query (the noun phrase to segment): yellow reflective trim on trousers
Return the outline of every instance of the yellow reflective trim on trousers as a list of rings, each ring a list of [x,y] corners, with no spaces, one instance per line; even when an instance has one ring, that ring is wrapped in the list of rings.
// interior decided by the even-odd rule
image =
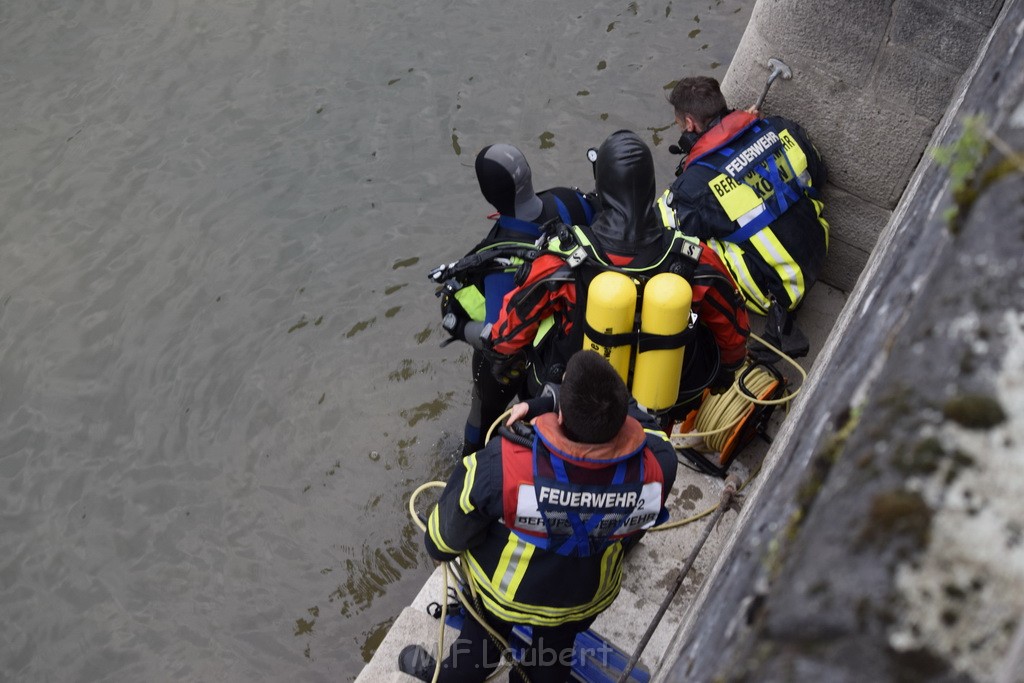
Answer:
[[[793,258],[784,247],[769,227],[760,231],[750,241],[768,264],[772,266],[781,281],[789,296],[791,305],[797,304],[802,298],[805,288],[802,270]]]
[[[467,514],[471,513],[475,508],[470,499],[470,493],[474,484],[477,465],[476,452],[462,459],[467,472],[464,477],[463,486],[459,500],[461,510]]]
[[[744,250],[738,244],[712,239],[707,242],[711,247],[723,260],[743,294],[749,309],[760,314],[766,313],[770,305],[770,301],[757,285],[745,262]]]
[[[829,234],[830,226],[827,220],[822,215],[824,203],[816,199],[811,200],[815,210],[817,218],[824,231],[825,239],[825,246],[827,251],[829,245]]]
[[[617,577],[617,582],[621,582],[622,561],[623,551],[621,544],[617,543],[608,547],[605,551],[602,556],[600,580],[600,586],[607,586],[610,579]]]
[[[487,574],[470,552],[466,552],[463,556],[486,608],[501,619],[515,623],[549,626],[554,626],[595,616],[609,607],[617,596],[621,588],[622,558],[622,545],[617,543],[607,549],[602,558],[599,587],[590,601],[582,605],[554,608],[506,599],[496,588]]]
[[[516,592],[528,567],[536,546],[521,540],[514,534],[510,533],[507,543],[502,553],[500,560],[492,578],[491,584],[496,587],[507,601],[514,602]]]
[[[438,507],[435,505],[428,519],[428,533],[432,541],[441,551],[452,554],[458,554],[460,551],[453,549],[446,544],[440,532],[439,523],[439,516]]]

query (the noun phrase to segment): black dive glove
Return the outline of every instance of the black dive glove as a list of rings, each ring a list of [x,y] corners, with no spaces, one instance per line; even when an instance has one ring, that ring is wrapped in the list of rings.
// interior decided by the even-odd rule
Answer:
[[[438,291],[440,301],[442,318],[441,324],[451,337],[460,341],[466,341],[465,332],[466,325],[472,319],[454,295],[459,287],[448,280]]]
[[[741,362],[730,365],[720,365],[719,369],[709,386],[711,394],[716,395],[723,393],[731,388],[735,381],[736,373],[742,366],[742,360]]]
[[[773,346],[792,358],[801,358],[809,353],[809,341],[802,331],[795,325],[795,316],[773,299],[766,318],[764,337],[764,341]],[[750,354],[756,361],[768,364],[772,364],[781,360],[777,354],[762,344],[755,341],[750,345]]]
[[[526,370],[526,355],[521,351],[511,355],[502,354],[489,349],[484,349],[483,353],[490,366],[492,375],[499,384],[506,385],[518,380]]]

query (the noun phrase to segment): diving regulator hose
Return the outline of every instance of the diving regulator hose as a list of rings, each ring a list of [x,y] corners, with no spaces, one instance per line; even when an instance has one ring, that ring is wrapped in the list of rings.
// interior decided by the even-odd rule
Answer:
[[[765,346],[795,368],[801,379],[801,384],[796,390],[777,399],[757,399],[777,379],[765,370],[755,367],[745,379],[737,378],[726,392],[706,397],[694,425],[698,430],[683,435],[688,438],[702,437],[710,448],[720,451],[729,433],[744,420],[750,405],[780,405],[789,403],[798,395],[807,376],[805,371],[793,358],[752,332],[751,337]],[[469,589],[473,599],[467,600],[461,588],[456,587],[461,602],[471,617],[477,620],[501,646],[505,653],[509,650],[508,642],[490,626],[474,607],[477,593],[473,577],[468,573],[464,574],[454,560],[444,563],[444,597],[441,602],[441,612],[436,663],[432,683],[436,683],[441,669],[441,655],[444,651],[444,633],[450,575],[453,571]],[[445,488],[446,482],[432,480],[416,488],[410,496],[408,507],[411,519],[423,532],[427,526],[416,512],[415,502],[419,494],[429,488]],[[689,524],[715,512],[717,505],[698,514],[652,527],[650,531],[663,531]],[[491,425],[485,437],[485,442],[490,442],[494,432],[511,414],[510,409],[502,413]],[[741,485],[740,491],[755,478],[759,468]],[[488,680],[501,673],[504,667],[498,667]]]

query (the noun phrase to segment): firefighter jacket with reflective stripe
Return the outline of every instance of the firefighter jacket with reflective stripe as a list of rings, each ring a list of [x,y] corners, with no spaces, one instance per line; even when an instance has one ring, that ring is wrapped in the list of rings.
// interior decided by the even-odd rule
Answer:
[[[658,201],[664,221],[707,243],[724,260],[753,312],[766,313],[772,297],[789,310],[794,309],[820,274],[828,247],[828,222],[821,216],[823,205],[818,195],[825,182],[825,166],[801,126],[781,117],[758,118],[746,112],[734,110],[700,137],[688,156],[684,171]]]
[[[629,260],[604,252],[577,227],[573,227],[577,240],[587,255],[578,266],[569,267],[573,257],[557,253],[544,253],[532,263],[523,283],[506,296],[503,310],[491,333],[494,351],[505,354],[512,354],[533,344],[540,333],[546,334],[545,343],[562,347],[563,362],[574,351],[582,347],[582,331],[585,312],[587,286],[596,274],[612,265],[635,277],[646,279],[671,270],[686,258],[686,247],[693,244],[678,241],[683,238],[677,231],[665,230],[663,239]],[[704,248],[689,252],[697,255],[697,261],[681,273],[690,283],[693,294],[691,310],[714,337],[723,365],[737,366],[746,356],[746,340],[750,330],[748,316],[736,284],[721,260],[712,250]],[[541,329],[542,322],[551,329]]]
[[[464,568],[471,574],[487,611],[508,622],[551,627],[596,616],[610,605],[620,590],[623,555],[620,539],[639,532],[663,515],[665,497],[674,483],[677,462],[674,450],[652,419],[634,407],[617,437],[606,444],[585,444],[568,440],[551,412],[536,419],[534,428],[543,435],[544,451],[538,458],[549,462],[533,477],[534,450],[503,438],[493,439],[483,450],[461,459],[428,519],[425,543],[428,553],[437,560],[449,560],[462,554]],[[564,471],[564,482],[552,471],[549,458],[553,458]],[[614,517],[629,498],[633,507],[620,518]],[[558,520],[574,516],[564,527]],[[542,519],[546,513],[554,532]],[[612,524],[618,525],[614,533],[606,532]],[[604,522],[606,531],[595,531]]]

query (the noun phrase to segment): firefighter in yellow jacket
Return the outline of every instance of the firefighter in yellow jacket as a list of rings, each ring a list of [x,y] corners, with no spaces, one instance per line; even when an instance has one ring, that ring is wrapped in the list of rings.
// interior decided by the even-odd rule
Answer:
[[[780,117],[761,118],[757,113],[729,109],[716,79],[701,76],[682,78],[668,97],[675,111],[676,122],[683,131],[679,147],[686,154],[677,171],[677,178],[658,202],[666,223],[675,224],[683,233],[700,238],[722,257],[743,293],[750,310],[768,316],[765,338],[794,357],[807,353],[805,337],[792,327],[791,316],[821,272],[827,252],[829,235],[820,194],[826,180],[826,168],[805,131],[796,122]]]
[[[674,482],[677,462],[674,450],[655,422],[633,403],[621,378],[601,355],[585,349],[570,357],[556,401],[545,395],[514,407],[513,416],[536,414],[530,435],[507,433],[458,463],[428,520],[425,541],[427,551],[435,560],[446,561],[462,556],[463,567],[477,586],[487,623],[507,640],[515,624],[533,627],[532,644],[510,677],[515,682],[524,672],[531,683],[563,683],[569,678],[574,639],[613,603],[620,590],[625,543],[668,516],[663,504]],[[467,616],[461,632],[443,662],[439,682],[482,682],[501,662],[500,651],[480,624]],[[408,645],[399,656],[399,669],[425,681],[431,680],[436,662],[420,645]]]

